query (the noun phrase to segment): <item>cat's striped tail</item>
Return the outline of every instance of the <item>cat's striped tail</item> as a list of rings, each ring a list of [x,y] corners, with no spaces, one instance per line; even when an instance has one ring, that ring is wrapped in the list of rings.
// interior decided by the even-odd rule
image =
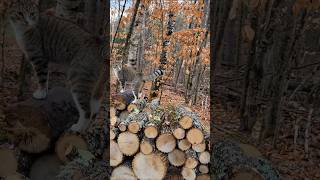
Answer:
[[[164,71],[160,69],[155,70],[151,75],[150,75],[144,78],[145,81],[152,81],[159,77],[164,75]]]

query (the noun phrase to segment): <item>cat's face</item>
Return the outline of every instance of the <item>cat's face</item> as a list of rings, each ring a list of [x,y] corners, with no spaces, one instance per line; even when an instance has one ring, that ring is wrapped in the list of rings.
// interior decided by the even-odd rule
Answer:
[[[40,15],[38,4],[38,0],[13,0],[9,8],[9,17],[10,21],[16,25],[26,27],[28,27],[36,25],[39,19],[39,15]]]

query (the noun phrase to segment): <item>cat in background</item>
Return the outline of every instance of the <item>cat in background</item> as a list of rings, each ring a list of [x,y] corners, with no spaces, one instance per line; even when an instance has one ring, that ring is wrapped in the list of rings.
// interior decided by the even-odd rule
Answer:
[[[71,127],[73,131],[84,132],[88,126],[91,120],[95,117],[98,112],[100,107],[100,103],[106,81],[106,74],[103,66],[104,62],[101,54],[102,44],[97,42],[97,38],[87,32],[77,25],[57,17],[44,14],[40,14],[38,0],[13,0],[8,9],[9,20],[14,31],[17,43],[33,66],[38,79],[38,88],[33,94],[34,99],[45,99],[48,92],[48,66],[49,62],[59,63],[68,65],[68,77],[67,77],[71,92],[79,113],[79,121]]]
[[[128,63],[124,65],[121,68],[121,65],[114,65],[113,70],[114,73],[119,83],[120,87],[120,92],[124,92],[126,83],[127,84],[133,84],[133,86],[132,91],[135,98],[133,102],[134,104],[141,95],[141,92],[145,82],[148,81],[152,81],[156,79],[158,77],[163,75],[165,73],[161,70],[156,70],[151,74],[147,76],[143,75],[143,73],[138,71],[137,70],[136,64],[137,59],[129,59]]]

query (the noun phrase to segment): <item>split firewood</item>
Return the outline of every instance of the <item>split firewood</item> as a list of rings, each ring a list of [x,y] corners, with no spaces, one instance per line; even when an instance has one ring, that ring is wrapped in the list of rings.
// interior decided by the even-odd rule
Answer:
[[[129,104],[127,108],[128,112],[138,111],[139,112],[143,110],[146,106],[147,103],[145,99],[141,99],[137,100],[137,102],[133,104],[134,103]]]
[[[6,148],[2,148],[1,146],[0,151],[0,161],[2,165],[0,168],[0,177],[5,177],[15,173],[18,169],[18,161],[16,156],[16,152],[12,149]]]
[[[125,110],[130,103],[134,100],[134,95],[132,91],[130,90],[131,91],[126,91],[122,93],[120,93],[116,95],[114,97],[113,96],[111,100],[113,107],[114,107],[118,110]]]
[[[152,139],[144,137],[140,144],[140,151],[143,153],[147,155],[147,154],[151,154],[156,148],[155,149],[155,144],[154,139]]]
[[[205,152],[201,152],[199,155],[199,161],[203,164],[208,164],[210,161],[210,153],[207,151],[203,151]]]
[[[186,155],[185,152],[182,151],[178,149],[174,149],[172,152],[168,153],[168,159],[171,165],[175,166],[176,167],[181,166],[185,163],[186,159]]]
[[[200,152],[202,152],[206,150],[206,142],[204,141],[198,144],[192,144],[192,149],[199,153]]]
[[[183,166],[181,173],[181,174],[185,180],[195,180],[196,178],[196,174],[195,170],[190,168],[184,167]]]
[[[39,153],[48,149],[52,140],[56,138],[73,124],[78,121],[78,113],[70,91],[64,88],[54,88],[49,91],[47,98],[44,100],[36,100],[32,98],[28,99],[28,100],[11,105],[6,110],[6,120],[9,126],[8,130],[9,134],[9,139],[14,143],[22,150],[31,153]]]
[[[123,163],[123,164],[117,167],[113,170],[111,175],[110,180],[136,180],[138,179],[135,175],[131,167],[130,163]]]
[[[110,143],[110,166],[114,167],[120,165],[118,164],[122,163],[123,159],[123,153],[121,152],[119,147],[117,143],[113,140],[111,140]]]
[[[134,133],[138,133],[145,125],[147,121],[148,123],[148,117],[147,113],[141,112],[142,113],[134,114],[133,113],[132,118],[130,115],[132,114],[130,114],[128,118],[130,118],[128,125],[128,131]]]
[[[156,140],[156,145],[157,149],[161,151],[161,152],[168,153],[174,150],[176,146],[176,141],[175,137],[171,134],[171,131],[169,127],[163,127],[159,136]]]
[[[194,150],[190,149],[189,148],[186,152],[185,150],[186,156],[186,161],[184,166],[187,168],[194,169],[192,168],[196,168],[199,163],[198,159],[197,154]]]
[[[135,154],[139,149],[139,145],[140,145],[139,139],[137,135],[138,134],[135,134],[127,131],[120,134],[119,134],[117,142],[118,142],[119,148],[122,153],[127,156],[131,156]]]
[[[205,174],[209,173],[209,167],[206,165],[201,164],[201,166],[200,164],[198,169],[201,174]]]
[[[196,180],[210,180],[210,175],[208,174],[204,174],[197,176]],[[243,178],[246,179],[248,178]],[[250,178],[249,177],[249,179],[250,179]],[[240,179],[239,178],[239,180],[240,180]]]
[[[202,130],[197,128],[193,128],[188,131],[186,136],[188,141],[192,144],[201,144],[199,143],[203,142],[204,138],[204,135]]]
[[[65,163],[69,161],[70,161],[67,156],[70,150],[70,145],[82,150],[87,150],[88,148],[88,146],[86,142],[81,136],[74,134],[67,134],[69,133],[62,135],[57,141],[55,147],[55,151],[58,157],[61,161]]]
[[[40,157],[33,163],[30,172],[30,179],[34,180],[38,180],[49,179],[47,180],[53,179],[51,180],[56,179],[55,177],[59,174],[60,168],[60,167],[62,164],[58,157],[54,154],[48,154]]]
[[[183,140],[179,140],[178,143],[178,148],[183,151],[185,151],[189,149],[190,147],[191,149],[191,143],[186,139],[181,139]]]
[[[132,166],[134,173],[137,177],[139,179],[150,179],[159,180],[163,179],[166,175],[168,166],[167,158],[164,154],[156,152],[146,155],[142,153],[138,153],[134,158],[132,162]]]

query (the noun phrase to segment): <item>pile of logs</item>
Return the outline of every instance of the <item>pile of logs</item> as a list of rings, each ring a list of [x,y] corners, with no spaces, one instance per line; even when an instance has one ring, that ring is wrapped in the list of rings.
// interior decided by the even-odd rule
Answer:
[[[199,116],[187,107],[182,106],[172,107],[174,106],[161,107],[158,99],[153,100],[149,103],[142,99],[132,105],[133,95],[128,91],[117,95],[112,98],[112,106],[110,112],[110,165],[112,168],[111,180],[134,179],[169,179],[174,177],[177,179],[210,179],[209,170],[210,155],[209,142],[209,134],[201,124]]]

